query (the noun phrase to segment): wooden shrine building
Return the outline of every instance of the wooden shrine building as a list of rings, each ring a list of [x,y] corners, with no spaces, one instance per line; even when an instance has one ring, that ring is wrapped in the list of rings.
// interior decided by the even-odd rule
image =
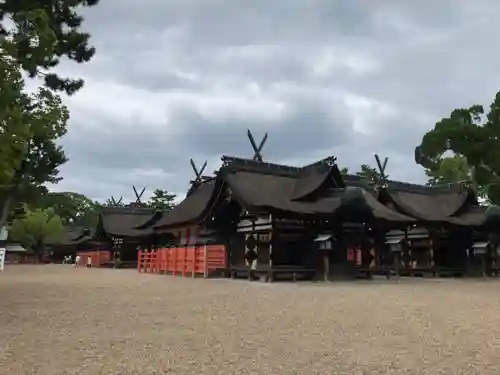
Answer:
[[[72,256],[73,259],[78,252],[90,251],[95,247],[95,243],[93,243],[93,235],[94,229],[87,228],[82,226],[69,226],[65,228],[63,235],[59,240],[52,243],[48,243],[49,250],[52,255],[52,261],[59,262],[66,256]]]
[[[356,175],[341,175],[334,157],[329,157],[307,166],[297,167],[264,162],[261,153],[265,138],[258,147],[249,133],[255,156],[250,159],[222,156],[222,167],[211,176],[202,176],[206,163],[200,171],[191,163],[196,175],[185,199],[170,212],[164,214],[152,226],[156,235],[173,234],[179,246],[195,246],[213,243],[226,245],[227,263],[234,272],[246,273],[250,268],[257,272],[291,273],[293,269],[304,270],[304,274],[314,273],[340,275],[377,271],[416,274],[428,271],[439,273],[446,269],[464,273],[467,268],[485,258],[485,253],[475,249],[478,242],[486,243],[493,229],[487,223],[484,207],[478,206],[475,194],[469,189],[462,187],[436,188],[388,180],[384,173],[387,158],[382,166],[377,157],[381,177],[376,181],[368,181]],[[490,257],[496,259],[496,249]]]
[[[223,157],[223,165],[215,176],[194,183],[186,198],[170,212],[165,214],[153,227],[158,234],[168,232],[176,234],[179,245],[193,245],[211,243],[223,243],[227,249],[228,263],[235,269],[243,270],[252,262],[255,268],[281,270],[285,273],[293,267],[314,270],[321,267],[317,245],[314,240],[320,235],[327,236],[328,240],[335,239],[336,256],[330,258],[333,268],[349,265],[348,246],[352,246],[375,233],[379,234],[380,242],[384,242],[383,234],[391,228],[402,228],[417,220],[386,207],[371,193],[361,188],[346,186],[333,157],[328,158],[304,167],[294,167],[268,163],[255,159]],[[249,254],[255,254],[254,260]]]
[[[155,223],[162,217],[162,213],[150,208],[138,207],[105,207],[99,217],[93,238],[93,240],[99,242],[102,250],[108,250],[111,254],[111,260],[119,259],[122,264],[129,264],[135,266],[137,259],[137,251],[138,247],[147,247],[154,243],[155,234],[152,228]]]

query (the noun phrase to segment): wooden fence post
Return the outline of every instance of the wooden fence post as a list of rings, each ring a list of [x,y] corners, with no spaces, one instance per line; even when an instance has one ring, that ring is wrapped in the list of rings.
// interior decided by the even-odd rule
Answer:
[[[166,258],[166,269],[165,274],[168,275],[168,274],[171,270],[171,248],[165,248]]]
[[[195,278],[196,274],[196,256],[197,248],[198,247],[194,246],[192,252],[192,257],[191,255],[192,261],[192,268],[191,277],[194,278]]]
[[[184,246],[182,249],[183,249],[182,254],[182,258],[181,256],[182,261],[181,266],[181,273],[182,277],[185,277],[186,265],[186,261],[187,261],[186,257],[187,251],[187,247]]]
[[[138,251],[138,264],[137,268],[138,272],[141,272],[141,268],[142,256],[142,251],[140,248]]]
[[[208,256],[207,245],[204,245],[203,264],[204,262],[204,278],[207,278],[208,276]]]
[[[177,264],[178,252],[179,248],[175,247],[177,248],[172,248],[173,250],[173,275],[176,276],[177,274]]]

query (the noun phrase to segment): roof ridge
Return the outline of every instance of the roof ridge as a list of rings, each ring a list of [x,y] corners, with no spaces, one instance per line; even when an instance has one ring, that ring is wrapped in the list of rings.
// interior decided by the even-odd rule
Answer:
[[[151,207],[118,207],[108,206],[103,208],[102,213],[103,214],[141,214],[147,213],[148,214],[154,214],[156,211],[156,209]]]
[[[418,193],[426,193],[430,194],[440,192],[444,193],[457,192],[463,191],[463,189],[458,189],[454,186],[450,187],[440,186],[438,187],[421,184],[412,183],[396,180],[387,180],[388,189],[394,188],[400,191]],[[356,174],[347,174],[343,177],[347,177],[345,182],[358,182],[365,181],[369,185],[370,183],[374,183]]]
[[[227,170],[233,170],[250,171],[255,173],[259,172],[260,173],[266,174],[278,172],[290,174],[294,175],[299,173],[301,169],[300,167],[290,166],[286,165],[267,162],[262,162],[243,158],[227,156],[222,156],[221,160],[223,163],[222,168],[225,168]]]
[[[301,167],[269,162],[263,162],[251,159],[224,155],[221,158],[224,167],[232,169],[240,169],[253,168],[257,173],[256,169],[262,170],[262,173],[269,171],[275,172],[276,171],[292,173],[299,173],[303,171],[309,170],[324,166],[333,167],[336,163],[336,157],[332,156],[327,157],[310,164]]]

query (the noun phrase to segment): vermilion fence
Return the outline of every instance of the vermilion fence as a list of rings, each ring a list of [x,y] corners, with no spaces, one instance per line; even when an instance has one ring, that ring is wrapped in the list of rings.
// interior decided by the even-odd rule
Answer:
[[[79,252],[76,254],[80,256],[80,261],[81,265],[83,265],[87,264],[87,259],[90,255],[91,259],[93,268],[94,267],[98,267],[107,262],[111,260],[111,252],[108,250],[93,250],[91,251],[85,251]]]
[[[150,251],[145,251],[139,250],[138,255],[138,272],[161,273],[169,273],[173,275],[191,276],[192,277],[199,275],[206,277],[211,273],[217,269],[226,268],[226,248],[222,245],[205,245],[207,246],[194,247],[162,248]]]

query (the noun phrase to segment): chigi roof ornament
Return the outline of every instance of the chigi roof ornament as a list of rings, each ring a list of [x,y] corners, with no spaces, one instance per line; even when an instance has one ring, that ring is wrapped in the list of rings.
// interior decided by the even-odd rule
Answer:
[[[142,203],[141,199],[146,189],[146,187],[143,188],[140,193],[138,191],[135,186],[136,185],[132,185],[133,189],[136,199],[136,204],[141,205]]]
[[[120,197],[117,201],[114,196],[112,196],[106,201],[106,205],[111,206],[121,206],[123,202],[123,197]]]
[[[253,156],[252,160],[256,161],[263,162],[262,151],[268,136],[267,132],[266,132],[259,145],[258,147],[251,132],[248,128],[247,133],[248,137],[254,152],[254,156]]]
[[[378,154],[374,154],[377,165],[378,171],[379,172],[375,182],[375,189],[386,188],[388,187],[388,178],[389,176],[385,174],[385,172],[387,165],[388,161],[388,157],[385,157],[383,163],[381,163],[380,159]]]
[[[195,163],[191,157],[190,162],[190,163],[196,177],[192,180],[190,182],[192,186],[197,185],[203,181],[204,180],[208,178],[208,177],[203,176],[203,172],[204,172],[207,166],[207,161],[205,161],[201,168],[202,169],[198,169]]]

